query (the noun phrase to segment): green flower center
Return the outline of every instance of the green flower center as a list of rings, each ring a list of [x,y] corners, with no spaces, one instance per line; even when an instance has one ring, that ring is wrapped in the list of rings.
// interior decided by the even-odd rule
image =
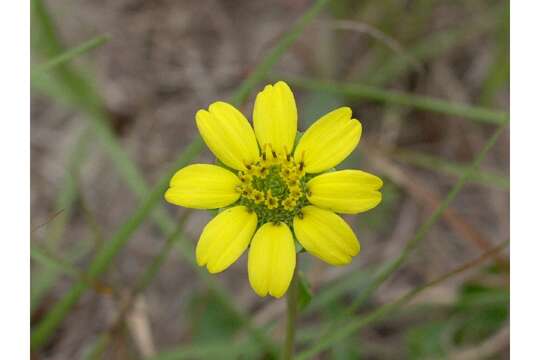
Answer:
[[[290,155],[281,155],[271,151],[262,155],[256,163],[247,165],[248,170],[244,172],[240,171],[238,175],[242,183],[237,190],[242,194],[238,202],[257,214],[259,225],[269,222],[277,223],[283,222],[292,227],[294,217],[300,214],[301,209],[308,204],[307,195],[308,191],[307,186],[308,177],[305,173],[302,163],[297,164]]]

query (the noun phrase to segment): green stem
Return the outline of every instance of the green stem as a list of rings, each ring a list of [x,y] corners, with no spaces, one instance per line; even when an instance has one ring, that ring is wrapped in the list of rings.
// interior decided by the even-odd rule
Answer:
[[[295,267],[294,273],[287,294],[287,317],[286,334],[283,349],[283,360],[289,360],[293,358],[294,350],[296,328],[298,296],[298,291],[297,268]]]

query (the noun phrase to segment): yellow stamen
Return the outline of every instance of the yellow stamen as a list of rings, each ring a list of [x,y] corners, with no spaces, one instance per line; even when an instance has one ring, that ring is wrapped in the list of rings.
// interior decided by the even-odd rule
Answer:
[[[242,183],[243,184],[248,184],[250,183],[252,179],[252,175],[248,173],[239,172],[238,175],[238,177]]]
[[[242,186],[241,193],[242,196],[250,198],[254,190],[251,184],[245,184]]]
[[[286,180],[286,184],[289,189],[298,188],[299,188],[299,181],[297,177],[295,176],[291,176],[290,178]]]
[[[276,164],[276,155],[272,148],[270,144],[264,144],[261,159],[261,164],[266,165],[264,166],[269,167]]]
[[[296,200],[292,199],[291,197],[287,197],[282,203],[283,207],[287,210],[292,210],[295,208],[296,204]]]
[[[266,205],[269,209],[273,209],[278,207],[279,203],[278,199],[273,196],[270,191],[267,191],[267,195],[265,203]]]
[[[258,177],[263,178],[267,176],[269,168],[265,165],[263,164],[259,164],[256,169],[255,171],[255,175]]]
[[[281,176],[286,179],[289,179],[293,173],[294,170],[287,166],[282,166],[281,171]]]
[[[299,187],[297,188],[290,189],[289,197],[290,197],[295,200],[298,200],[301,196],[301,191]]]
[[[253,190],[250,197],[254,202],[258,204],[264,202],[265,198],[264,193],[258,190]]]

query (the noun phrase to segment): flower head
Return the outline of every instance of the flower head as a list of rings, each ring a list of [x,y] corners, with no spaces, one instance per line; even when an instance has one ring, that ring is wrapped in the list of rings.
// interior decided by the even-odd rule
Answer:
[[[235,107],[223,102],[215,102],[206,110],[199,110],[196,115],[197,126],[206,145],[225,166],[202,164],[190,165],[178,171],[172,178],[164,199],[179,206],[201,209],[225,208],[205,226],[196,248],[197,263],[212,273],[222,272],[238,259],[249,246],[248,275],[253,289],[260,296],[270,295],[279,298],[286,292],[293,275],[296,264],[295,240],[309,253],[332,265],[346,265],[360,250],[360,244],[350,226],[337,213],[354,214],[374,208],[381,200],[381,178],[359,170],[332,170],[358,146],[362,130],[360,122],[353,118],[350,108],[343,107],[326,114],[310,126],[297,142],[297,110],[293,94],[287,84],[281,81],[273,85],[268,85],[257,95],[253,113],[253,129],[245,117]]]

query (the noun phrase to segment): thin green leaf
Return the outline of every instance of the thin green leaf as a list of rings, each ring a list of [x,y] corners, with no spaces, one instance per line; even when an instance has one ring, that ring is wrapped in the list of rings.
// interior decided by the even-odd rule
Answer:
[[[92,287],[99,292],[103,293],[104,292],[108,293],[114,290],[109,286],[97,281],[91,280],[89,276],[80,270],[71,263],[62,259],[59,259],[49,253],[45,250],[35,245],[31,245],[31,259],[39,263],[47,268],[53,269],[60,273],[68,276],[76,280],[79,280],[86,283],[90,287]]]
[[[311,90],[337,94],[345,95],[355,98],[363,98],[384,103],[406,106],[428,111],[440,113],[447,115],[466,118],[477,121],[495,124],[502,124],[507,122],[509,117],[507,113],[469,105],[454,103],[447,101],[424,96],[414,95],[398,91],[387,90],[360,84],[354,84],[342,83],[297,77],[281,76],[289,83],[296,86]]]
[[[82,352],[81,359],[88,360],[99,359],[103,353],[105,351],[110,340],[110,337],[108,333],[103,333],[99,336],[89,345],[85,346]]]
[[[492,105],[495,101],[495,95],[502,89],[508,91],[510,82],[509,80],[510,76],[510,1],[505,2],[505,13],[501,16],[502,20],[502,26],[499,27],[497,37],[497,48],[494,56],[492,56],[492,60],[481,92],[479,102],[484,105]]]
[[[75,58],[84,54],[104,44],[109,40],[108,36],[101,35],[91,39],[77,46],[72,48],[53,58],[49,60],[45,63],[41,65],[36,66],[36,68],[32,70],[32,77],[38,76],[42,73],[49,71],[60,65],[62,65],[70,61]]]
[[[75,266],[67,262],[58,260],[59,259],[54,258],[49,254],[45,250],[41,249],[35,245],[31,244],[31,250],[30,254],[32,259],[45,266],[57,270],[61,271],[63,273],[76,279],[81,277],[80,272]]]
[[[198,345],[191,344],[178,347],[178,348],[163,352],[147,360],[170,360],[193,359],[238,359],[240,355],[245,356],[257,350],[256,344],[250,343],[233,343],[229,342],[224,342],[206,343]],[[249,358],[254,359],[257,357],[246,357]]]
[[[305,311],[311,314],[319,311],[327,305],[335,301],[344,294],[352,291],[357,292],[368,285],[370,278],[370,274],[372,274],[375,269],[367,267],[369,268],[358,269],[350,272],[333,281],[321,289],[317,291],[317,296],[314,297]]]
[[[389,154],[398,160],[403,162],[446,174],[456,176],[460,176],[466,171],[467,167],[466,165],[449,161],[427,154],[419,152],[407,150],[397,150]],[[471,176],[469,181],[508,190],[510,185],[510,181],[508,177],[501,174],[489,171],[484,171],[478,170],[471,175]]]
[[[298,272],[298,307],[300,311],[304,310],[310,303],[312,299],[313,294],[308,281],[305,276],[302,272]]]

